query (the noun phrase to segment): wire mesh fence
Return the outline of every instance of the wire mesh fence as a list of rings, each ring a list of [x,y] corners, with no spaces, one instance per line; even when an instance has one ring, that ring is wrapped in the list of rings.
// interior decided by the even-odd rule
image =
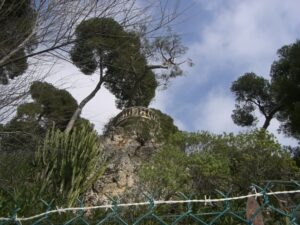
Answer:
[[[91,225],[110,224],[133,225],[143,224],[147,225],[162,224],[160,225],[191,224],[214,225],[220,224],[223,225],[235,224],[262,225],[272,224],[296,225],[300,224],[300,181],[268,181],[264,186],[252,185],[247,195],[237,196],[232,196],[231,192],[225,193],[220,191],[216,191],[218,198],[211,198],[206,196],[201,199],[192,199],[181,193],[178,198],[166,201],[159,200],[155,200],[148,195],[144,195],[147,201],[135,203],[122,203],[117,199],[111,199],[111,204],[95,206],[86,206],[83,200],[78,200],[79,206],[68,208],[57,208],[50,203],[44,202],[45,207],[45,211],[38,214],[26,217],[18,217],[19,208],[14,209],[10,216],[4,217],[0,217],[0,225],[23,224],[39,225],[46,224],[62,224],[66,225],[77,224]]]

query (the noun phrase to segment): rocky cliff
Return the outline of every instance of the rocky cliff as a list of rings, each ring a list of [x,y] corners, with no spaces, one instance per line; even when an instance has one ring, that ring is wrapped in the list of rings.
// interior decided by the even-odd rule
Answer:
[[[139,170],[142,164],[150,160],[151,156],[160,148],[161,142],[155,137],[159,132],[159,124],[154,112],[146,108],[136,107],[122,112],[111,121],[103,137],[103,146],[108,160],[108,164],[105,172],[101,179],[96,182],[91,190],[89,190],[86,197],[89,204],[94,205],[108,201],[108,196],[111,197],[132,196],[128,198],[131,198],[139,192],[137,183]]]

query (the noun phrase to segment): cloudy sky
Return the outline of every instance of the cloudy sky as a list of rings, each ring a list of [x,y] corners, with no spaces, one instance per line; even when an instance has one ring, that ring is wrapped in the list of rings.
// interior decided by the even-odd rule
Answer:
[[[189,49],[186,57],[192,59],[195,65],[191,68],[184,66],[185,75],[172,81],[168,89],[163,91],[159,91],[152,103],[151,107],[157,108],[170,115],[174,118],[176,124],[180,129],[190,131],[207,130],[215,133],[230,132],[236,132],[244,130],[233,124],[230,116],[234,106],[234,97],[230,91],[231,83],[238,77],[246,72],[254,72],[269,79],[270,64],[276,59],[276,50],[282,46],[294,42],[300,38],[300,18],[299,14],[300,0],[186,0],[181,3],[182,9],[188,7],[187,11],[182,16],[175,28],[181,35],[184,43]],[[117,115],[118,111],[114,105],[114,97],[104,88],[86,107],[83,112],[83,116],[91,120],[99,131],[111,116]],[[71,79],[68,89],[74,96],[79,101],[91,91],[98,80],[96,76],[87,77],[80,75],[77,68],[69,66],[66,68],[63,64],[55,68],[54,74],[63,73]],[[293,140],[281,136],[276,132],[278,125],[277,121],[272,121],[271,130],[283,144],[297,144]],[[66,81],[51,78],[57,85]]]

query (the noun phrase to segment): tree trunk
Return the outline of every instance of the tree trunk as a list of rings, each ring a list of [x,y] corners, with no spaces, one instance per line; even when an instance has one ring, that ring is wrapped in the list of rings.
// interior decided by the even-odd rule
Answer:
[[[262,127],[262,128],[266,130],[269,127],[270,123],[270,122],[278,111],[283,107],[284,107],[283,104],[278,104],[278,105],[274,107],[268,115],[264,113],[263,113],[265,116],[265,121]]]
[[[76,121],[79,117],[83,108],[96,94],[100,89],[104,80],[102,74],[102,69],[100,69],[101,71],[100,79],[97,85],[93,91],[85,98],[82,100],[73,114],[70,120],[69,121],[67,126],[64,132],[67,133],[69,133],[72,129],[73,128]]]
[[[263,129],[267,130],[267,129],[270,124],[270,120],[271,122],[272,117],[266,117],[265,121],[262,127]]]

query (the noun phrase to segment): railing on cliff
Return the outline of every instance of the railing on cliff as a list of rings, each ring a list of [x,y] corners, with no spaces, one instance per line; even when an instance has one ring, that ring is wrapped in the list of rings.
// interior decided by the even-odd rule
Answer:
[[[116,126],[117,126],[123,123],[123,122],[132,118],[142,118],[147,120],[151,120],[155,122],[158,122],[158,119],[156,113],[152,110],[148,108],[144,107],[131,107],[125,109],[116,116],[116,120],[114,124]]]
[[[204,199],[190,199],[181,193],[182,200],[156,201],[153,198],[146,196],[149,201],[136,203],[121,203],[116,200],[112,200],[112,204],[96,206],[85,207],[83,202],[80,200],[80,207],[68,208],[52,208],[51,204],[46,204],[47,210],[37,215],[26,217],[17,217],[18,208],[15,210],[10,217],[0,217],[0,225],[9,224],[29,224],[33,225],[52,224],[62,224],[67,225],[76,224],[83,224],[87,225],[94,224],[107,224],[136,225],[140,224],[147,225],[159,224],[164,225],[188,224],[217,225],[229,225],[235,224],[240,225],[244,224],[253,225],[279,224],[290,225],[299,225],[300,201],[300,181],[268,181],[264,187],[253,185],[252,192],[247,195],[241,196],[233,196],[217,191],[220,197],[213,199],[205,197]],[[284,186],[290,190],[277,191],[273,191],[277,184],[279,188]],[[243,201],[243,209],[237,204],[233,204],[237,201]],[[102,210],[101,213],[92,215],[95,210]],[[161,210],[158,206],[167,206]],[[62,217],[68,213],[69,217]],[[282,202],[288,203],[283,206]],[[144,207],[143,211],[138,209]],[[166,209],[169,205],[170,210]],[[275,198],[277,202],[273,203]],[[297,199],[294,195],[298,195]]]

